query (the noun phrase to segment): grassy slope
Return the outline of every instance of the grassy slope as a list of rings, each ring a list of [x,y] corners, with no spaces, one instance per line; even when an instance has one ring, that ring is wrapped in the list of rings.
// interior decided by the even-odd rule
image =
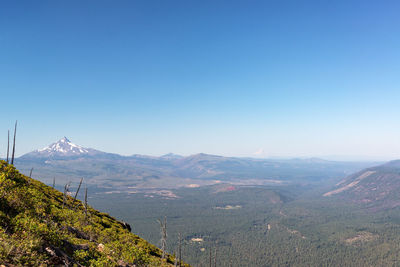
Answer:
[[[71,265],[98,266],[129,266],[133,264],[137,266],[170,266],[174,260],[172,256],[168,256],[168,262],[160,259],[161,252],[158,248],[126,230],[121,223],[107,214],[88,208],[88,215],[85,214],[83,202],[68,197],[63,208],[63,194],[56,190],[38,181],[22,175],[10,164],[0,161],[0,262],[7,265],[29,265],[33,266],[44,265],[55,265],[67,263]]]

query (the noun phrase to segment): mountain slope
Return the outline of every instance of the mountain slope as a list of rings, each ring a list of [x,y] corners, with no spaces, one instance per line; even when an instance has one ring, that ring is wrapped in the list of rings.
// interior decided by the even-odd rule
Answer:
[[[87,266],[161,266],[162,262],[160,258],[161,250],[128,231],[127,226],[106,214],[85,206],[82,202],[64,194],[40,182],[20,174],[13,166],[0,160],[0,262],[7,265],[30,266],[48,265]],[[164,262],[164,266],[170,266],[174,259],[168,255],[168,262]]]
[[[351,175],[336,185],[335,189],[324,194],[325,197],[336,196],[347,199],[353,202],[363,204],[369,207],[373,207],[379,209],[383,209],[392,208],[400,206],[400,196],[398,192],[400,192],[400,160],[396,160],[374,167],[365,169],[352,175]]]
[[[28,159],[43,159],[43,158],[47,159],[62,158],[76,157],[99,156],[112,155],[114,154],[104,152],[90,148],[86,148],[75,144],[71,142],[68,138],[64,137],[56,142],[44,148],[33,151],[22,156],[21,158]]]

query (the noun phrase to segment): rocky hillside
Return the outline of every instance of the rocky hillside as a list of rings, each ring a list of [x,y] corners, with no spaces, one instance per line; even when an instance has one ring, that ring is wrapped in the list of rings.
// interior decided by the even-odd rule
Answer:
[[[161,260],[161,251],[156,247],[130,232],[127,225],[105,214],[93,209],[82,202],[60,192],[38,181],[22,175],[12,165],[0,160],[0,263],[9,266],[53,266],[57,265],[74,266],[172,266],[175,258],[168,256],[166,260]]]
[[[329,197],[336,196],[350,200],[356,203],[364,204],[368,207],[383,209],[392,208],[400,206],[400,160],[396,160],[379,166],[365,169],[352,175],[351,175],[336,185],[335,189],[324,194],[325,197]]]

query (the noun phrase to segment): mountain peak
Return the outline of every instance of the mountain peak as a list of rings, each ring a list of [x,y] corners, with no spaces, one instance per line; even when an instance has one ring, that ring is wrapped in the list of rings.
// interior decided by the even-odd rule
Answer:
[[[65,143],[63,142],[70,143],[71,142],[68,138],[64,136],[64,137],[59,140],[58,142]]]
[[[86,154],[90,151],[89,150],[73,143],[66,137],[61,138],[59,141],[39,150],[36,151],[40,153],[43,152],[49,156],[74,156],[82,154]]]
[[[64,136],[64,137],[57,141],[58,142],[53,143],[46,147],[34,151],[24,155],[23,157],[51,158],[77,157],[86,156],[90,156],[104,153],[94,149],[82,147],[82,146],[72,143],[68,138]]]

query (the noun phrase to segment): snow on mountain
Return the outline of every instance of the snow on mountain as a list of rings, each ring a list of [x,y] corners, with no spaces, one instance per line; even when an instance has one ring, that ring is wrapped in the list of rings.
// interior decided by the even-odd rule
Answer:
[[[104,152],[89,148],[85,148],[81,146],[72,143],[68,138],[64,137],[56,142],[46,147],[26,154],[21,157],[33,157],[48,158],[65,157],[84,156],[88,156],[100,154],[103,154]]]
[[[183,156],[176,154],[172,153],[168,153],[168,154],[163,155],[159,158],[170,159],[179,159],[184,158]]]
[[[36,151],[41,152],[47,151],[45,152],[50,153],[62,153],[66,154],[71,153],[73,154],[88,153],[88,150],[80,146],[73,144],[70,140],[65,137],[64,137],[57,142],[52,144],[51,145],[39,150]]]

